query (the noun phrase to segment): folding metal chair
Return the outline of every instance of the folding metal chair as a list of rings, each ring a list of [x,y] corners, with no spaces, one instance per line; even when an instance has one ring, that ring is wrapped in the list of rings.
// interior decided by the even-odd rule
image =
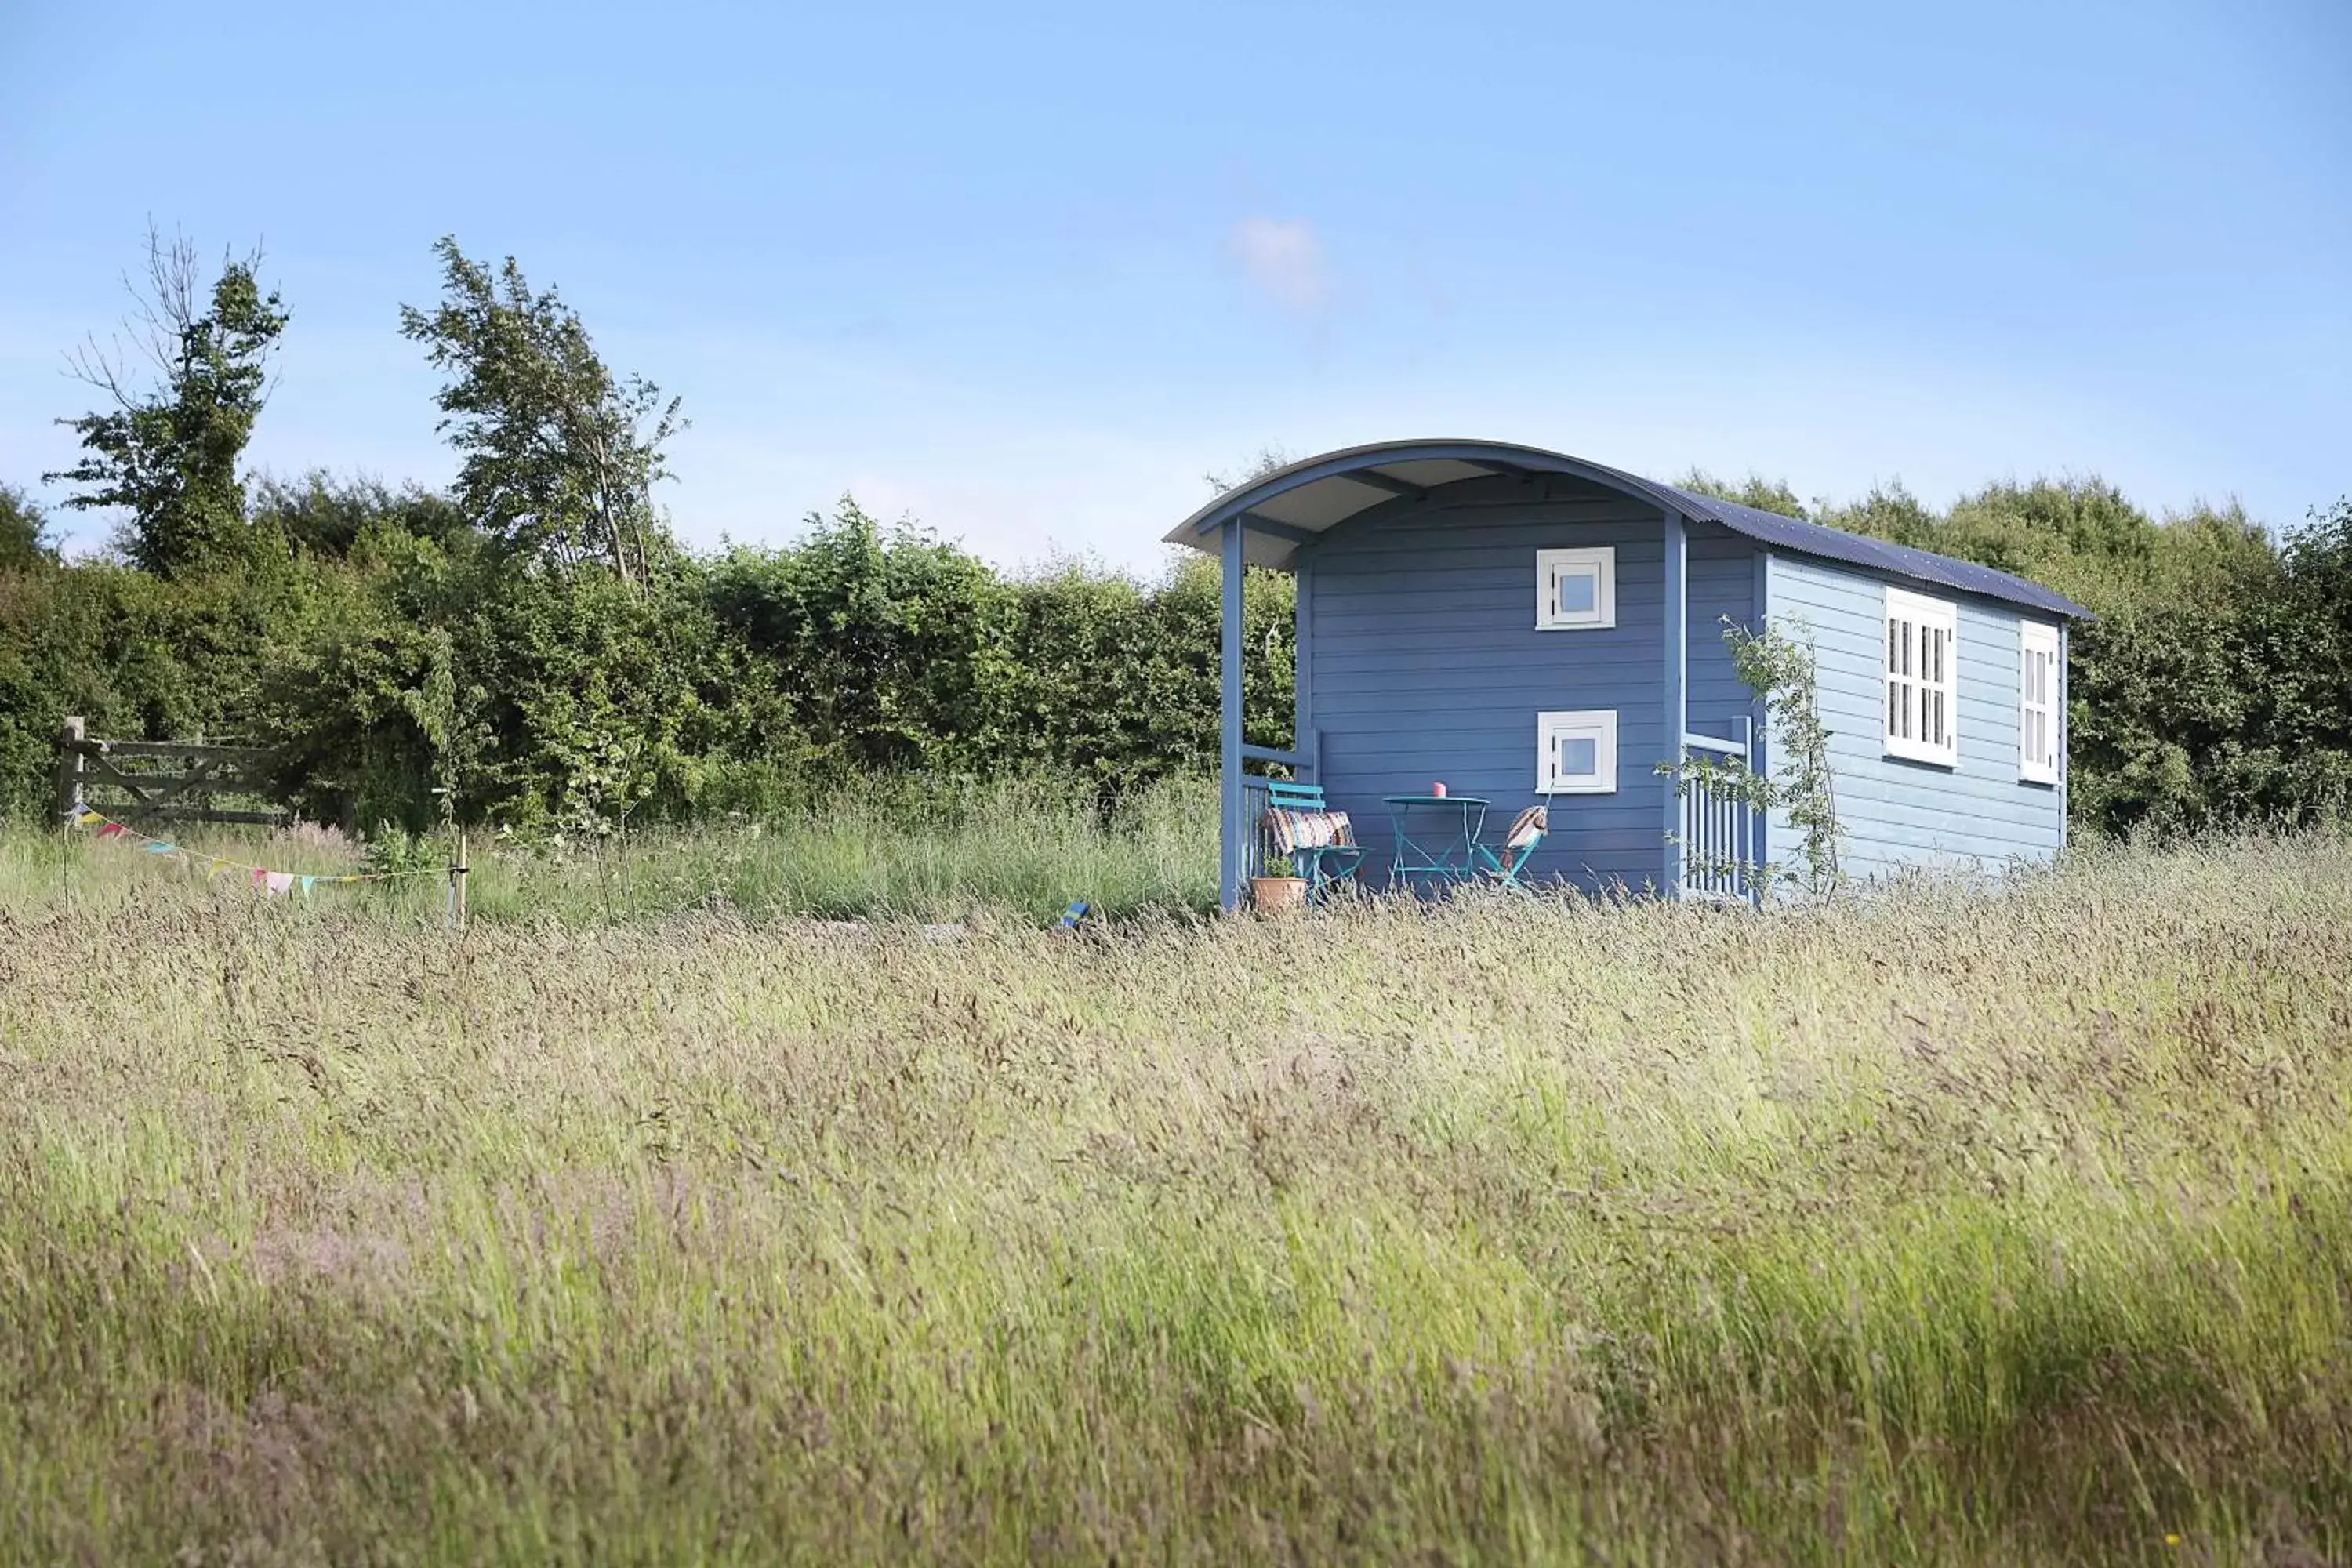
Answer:
[[[1288,857],[1307,882],[1307,899],[1318,901],[1334,883],[1354,876],[1363,858],[1364,849],[1353,842],[1352,826],[1346,814],[1329,809],[1320,785],[1273,779],[1265,781],[1268,801],[1265,816],[1269,847],[1277,854]]]
[[[1522,877],[1535,849],[1548,835],[1548,809],[1541,805],[1530,806],[1517,814],[1500,845],[1476,844],[1472,847],[1478,870],[1496,879],[1502,885],[1523,892],[1530,889]]]

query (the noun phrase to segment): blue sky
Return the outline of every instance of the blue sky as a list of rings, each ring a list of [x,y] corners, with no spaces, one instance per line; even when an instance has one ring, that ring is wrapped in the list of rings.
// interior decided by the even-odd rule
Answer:
[[[53,418],[89,405],[60,372],[63,351],[114,319],[149,216],[217,249],[260,240],[294,317],[253,461],[442,482],[455,467],[433,431],[435,376],[395,331],[396,306],[434,297],[438,235],[561,287],[612,362],[683,395],[695,426],[677,441],[664,500],[688,539],[783,540],[845,490],[1016,565],[1070,551],[1148,568],[1165,528],[1207,498],[1201,477],[1272,444],[1294,452],[1418,434],[1517,438],[1654,474],[1755,469],[1837,497],[1898,477],[1937,503],[1994,477],[2099,471],[2158,510],[2236,496],[2267,522],[2290,524],[2352,483],[2352,8],[2336,0],[1610,5],[763,5],[562,4],[0,3],[0,481],[32,484],[72,453]]]

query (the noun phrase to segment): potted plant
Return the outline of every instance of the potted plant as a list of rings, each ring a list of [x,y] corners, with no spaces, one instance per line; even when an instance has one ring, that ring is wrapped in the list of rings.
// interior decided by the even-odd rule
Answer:
[[[1264,912],[1278,912],[1301,908],[1306,900],[1307,882],[1297,875],[1289,857],[1273,857],[1266,861],[1262,874],[1252,879],[1253,905]]]

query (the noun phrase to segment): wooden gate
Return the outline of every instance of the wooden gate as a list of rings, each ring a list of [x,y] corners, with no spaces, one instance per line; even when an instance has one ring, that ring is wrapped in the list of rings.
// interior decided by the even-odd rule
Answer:
[[[104,740],[88,737],[84,718],[67,718],[58,739],[56,804],[59,822],[69,825],[85,810],[137,820],[185,821],[284,826],[291,814],[269,802],[269,752],[262,749],[192,742]],[[221,805],[224,797],[242,805]]]

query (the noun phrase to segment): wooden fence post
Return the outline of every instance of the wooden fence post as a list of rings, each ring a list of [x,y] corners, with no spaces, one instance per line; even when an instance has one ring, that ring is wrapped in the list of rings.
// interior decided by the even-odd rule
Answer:
[[[58,826],[61,831],[71,831],[86,804],[83,784],[84,760],[80,746],[87,737],[87,720],[79,715],[64,718],[58,742],[58,755],[56,776],[56,806]]]

